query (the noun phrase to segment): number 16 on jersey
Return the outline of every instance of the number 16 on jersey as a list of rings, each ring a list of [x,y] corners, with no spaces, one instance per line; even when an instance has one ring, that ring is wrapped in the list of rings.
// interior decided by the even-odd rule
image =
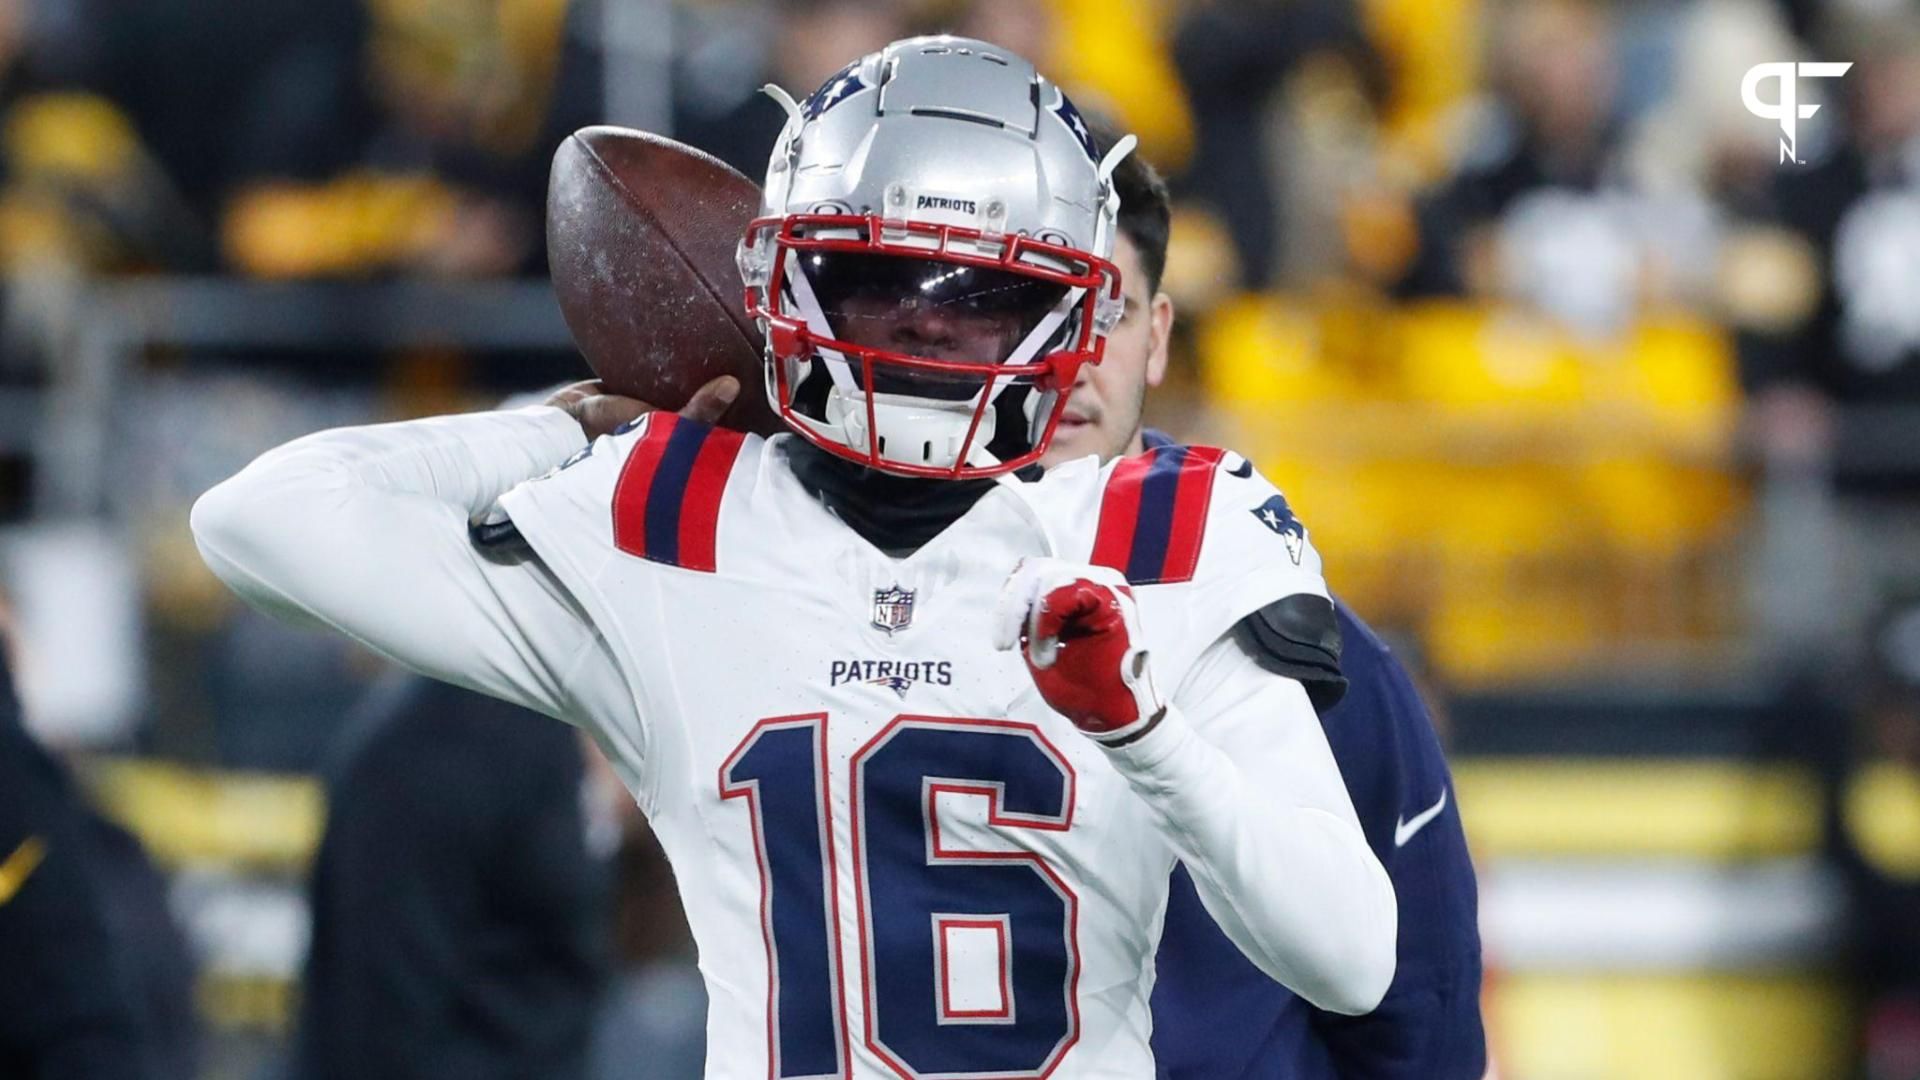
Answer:
[[[1072,827],[1074,775],[1066,759],[1034,725],[1015,721],[898,715],[852,755],[846,781],[859,968],[853,980],[864,1008],[864,1045],[902,1077],[1041,1077],[1050,1074],[1078,1036],[1076,895],[1043,857],[1018,843],[1022,830],[1065,831]],[[840,954],[839,907],[825,713],[760,721],[720,768],[720,796],[747,802],[761,874],[761,912],[769,966],[768,1030],[771,1080],[850,1075]],[[953,797],[985,800],[987,825],[1011,842],[993,849],[967,848],[941,836],[940,804]]]

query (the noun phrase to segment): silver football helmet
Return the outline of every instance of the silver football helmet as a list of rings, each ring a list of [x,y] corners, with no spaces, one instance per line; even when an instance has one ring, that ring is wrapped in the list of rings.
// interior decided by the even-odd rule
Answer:
[[[761,323],[767,342],[767,394],[780,415],[802,438],[843,457],[895,474],[949,478],[988,477],[1033,463],[1045,452],[1082,364],[1097,363],[1121,309],[1119,273],[1110,261],[1118,200],[1109,173],[1134,143],[1126,137],[1102,161],[1073,103],[1026,60],[984,41],[943,36],[905,39],[852,63],[800,103],[770,87],[791,114],[773,150],[764,186],[762,215],[749,226],[737,252],[749,310]]]

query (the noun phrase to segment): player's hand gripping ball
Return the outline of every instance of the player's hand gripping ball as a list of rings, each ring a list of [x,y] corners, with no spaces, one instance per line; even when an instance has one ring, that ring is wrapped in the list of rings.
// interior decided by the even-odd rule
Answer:
[[[1166,706],[1154,689],[1149,656],[1144,648],[1137,607],[1124,577],[1110,568],[1081,565],[1050,558],[1022,559],[1000,593],[994,615],[995,646],[1003,651],[1019,647],[1033,680],[1046,702],[1091,737],[1108,745],[1124,744],[1145,733],[1163,714]]]
[[[547,398],[545,404],[563,409],[581,425],[590,441],[607,434],[648,412],[659,411],[657,406],[636,398],[610,393],[600,380],[587,380],[563,387]],[[709,381],[694,393],[686,405],[677,411],[679,415],[707,424],[717,424],[740,392],[740,383],[735,377],[723,375]]]

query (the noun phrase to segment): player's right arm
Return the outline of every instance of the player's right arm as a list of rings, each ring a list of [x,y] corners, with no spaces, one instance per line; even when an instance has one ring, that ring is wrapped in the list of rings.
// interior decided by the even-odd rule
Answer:
[[[512,487],[562,465],[594,439],[652,409],[642,401],[601,392],[597,382],[566,387],[542,406],[334,430],[311,435],[264,454],[240,473],[203,495],[191,513],[196,541],[212,570],[252,604],[284,618],[332,628],[419,672],[564,719],[583,686],[594,699],[612,676],[604,643],[564,586],[538,560],[485,553],[470,540],[469,523]],[[680,412],[704,422],[719,417],[739,393],[738,381],[726,375],[704,385]]]
[[[593,632],[558,582],[535,561],[494,561],[469,542],[468,521],[515,484],[558,466],[587,442],[581,424],[560,407],[537,407],[332,430],[313,434],[268,452],[196,501],[190,523],[208,567],[251,604],[285,619],[332,628],[415,670],[556,716],[564,711],[563,677],[569,664],[592,645]]]

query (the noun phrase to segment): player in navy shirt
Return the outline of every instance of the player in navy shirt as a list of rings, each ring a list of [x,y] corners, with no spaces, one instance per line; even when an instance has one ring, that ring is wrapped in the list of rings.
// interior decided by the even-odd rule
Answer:
[[[1480,1078],[1487,1070],[1479,1001],[1481,970],[1475,880],[1446,765],[1428,713],[1406,672],[1384,643],[1344,605],[1335,604],[1342,645],[1340,665],[1349,685],[1338,705],[1322,710],[1322,724],[1370,845],[1394,880],[1399,912],[1398,967],[1386,998],[1370,1015],[1348,1018],[1313,1009],[1247,962],[1207,915],[1183,869],[1176,872],[1158,958],[1158,980],[1153,997],[1154,1045],[1160,1075],[1171,1080],[1306,1080],[1363,1077]]]
[[[1487,1063],[1479,1002],[1481,971],[1475,879],[1442,751],[1428,711],[1403,667],[1373,631],[1344,605],[1294,601],[1246,619],[1239,631],[1270,666],[1307,684],[1369,843],[1393,879],[1399,910],[1398,969],[1381,1006],[1363,1017],[1343,1017],[1313,1009],[1249,963],[1209,918],[1183,868],[1176,871],[1157,963],[1153,1043],[1160,1076],[1172,1080],[1309,1080],[1364,1077],[1463,1080],[1484,1076]],[[1140,425],[1145,392],[1163,378],[1174,309],[1160,288],[1170,221],[1165,187],[1147,164],[1130,156],[1114,174],[1122,202],[1114,261],[1121,267],[1127,308],[1098,370],[1083,369],[1047,459],[1050,464],[1092,454],[1107,457],[1173,441]]]

